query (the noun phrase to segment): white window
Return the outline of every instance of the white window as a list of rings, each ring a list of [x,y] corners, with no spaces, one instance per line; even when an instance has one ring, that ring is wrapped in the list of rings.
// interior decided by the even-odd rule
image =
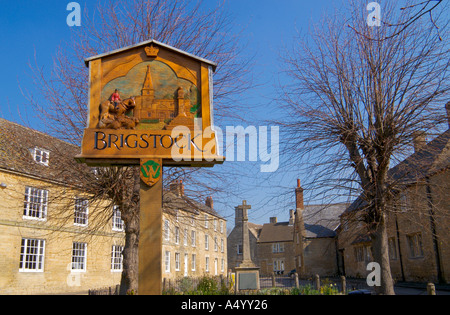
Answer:
[[[75,225],[82,226],[87,226],[88,224],[88,205],[89,203],[87,199],[81,198],[76,198],[75,201],[74,223]]]
[[[171,240],[170,239],[170,232],[169,221],[167,220],[165,220],[164,227],[164,239],[167,241]]]
[[[207,228],[209,227],[208,218],[208,216],[206,215],[204,215],[205,225],[204,227]]]
[[[192,247],[196,247],[196,231],[192,230],[191,233],[191,245]]]
[[[206,257],[205,264],[205,271],[208,272],[209,272],[209,257]]]
[[[279,260],[274,260],[273,263],[273,268],[275,269],[273,269],[275,273],[280,273],[284,272],[284,260],[277,259]]]
[[[115,231],[124,231],[124,222],[121,217],[121,214],[120,210],[118,206],[114,206],[113,210],[112,225],[112,230]]]
[[[205,234],[205,250],[209,250],[209,236]]]
[[[184,229],[184,246],[187,246],[188,244],[188,229]]]
[[[170,273],[170,253],[169,251],[165,251],[165,271],[166,273]]]
[[[35,148],[33,153],[33,157],[36,162],[43,165],[48,166],[49,164],[49,156],[50,152],[49,151],[38,148]]]
[[[47,216],[48,196],[48,192],[49,191],[30,187],[25,188],[24,204],[23,217],[24,219],[45,220]]]
[[[22,272],[44,272],[44,262],[45,244],[45,240],[34,239],[30,239],[22,238],[21,245],[21,249],[19,271]]]
[[[178,244],[179,244],[180,238],[180,231],[179,227],[175,227],[175,243]]]
[[[123,254],[122,254],[124,247],[122,246],[114,245],[112,246],[111,259],[111,271],[114,272],[121,272],[123,269]]]
[[[224,253],[224,239],[221,239],[221,252]]]
[[[175,253],[175,269],[176,271],[180,271],[180,253]]]
[[[225,261],[223,257],[221,260],[221,272],[224,272],[225,266]]]
[[[214,239],[214,251],[216,251],[217,253],[218,249],[218,240],[216,236]]]
[[[280,253],[284,252],[284,244],[282,243],[273,243],[273,253]]]
[[[72,254],[72,271],[80,272],[81,271],[86,271],[86,264],[87,248],[87,244],[85,243],[81,243],[75,242],[73,243]]]
[[[192,254],[191,269],[192,271],[196,271],[196,254]]]
[[[223,233],[224,229],[223,230],[224,224],[223,223],[225,222],[221,221],[220,222],[220,233]]]
[[[215,218],[213,222],[214,230],[215,231],[217,231],[217,219]]]

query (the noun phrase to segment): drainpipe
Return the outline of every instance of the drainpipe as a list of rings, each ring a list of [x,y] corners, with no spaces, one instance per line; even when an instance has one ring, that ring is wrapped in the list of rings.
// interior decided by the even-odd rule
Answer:
[[[400,240],[400,235],[398,223],[397,214],[395,214],[395,220],[397,239],[398,253],[399,255],[400,265],[402,281],[405,282],[405,277],[403,264],[403,260],[401,247]]]
[[[437,275],[439,283],[444,283],[441,266],[441,259],[440,254],[438,237],[436,231],[435,213],[434,213],[432,196],[431,191],[430,178],[426,176],[426,183],[427,201],[429,209],[429,216],[432,235],[433,243],[433,247],[435,255],[436,263]]]

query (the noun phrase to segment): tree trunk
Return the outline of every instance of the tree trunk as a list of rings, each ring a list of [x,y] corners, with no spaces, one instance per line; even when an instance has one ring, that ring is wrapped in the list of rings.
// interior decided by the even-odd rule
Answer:
[[[122,207],[123,209],[122,218],[125,224],[125,244],[123,252],[123,268],[121,282],[120,295],[133,294],[138,294],[138,270],[139,256],[138,252],[140,227],[140,169],[136,167],[132,169],[132,179],[133,185],[126,188],[126,193],[122,197]]]
[[[138,264],[139,258],[138,254],[139,236],[139,215],[130,216],[132,220],[127,220],[125,227],[125,244],[123,252],[123,268],[121,280],[120,291],[120,295],[133,294],[137,294],[138,286]]]
[[[372,251],[374,258],[375,262],[379,264],[381,268],[380,272],[381,284],[379,287],[375,286],[375,291],[377,294],[388,295],[395,295],[393,282],[391,273],[389,257],[388,242],[387,229],[385,219],[385,214],[381,214],[381,219],[375,231],[371,234],[372,242]]]

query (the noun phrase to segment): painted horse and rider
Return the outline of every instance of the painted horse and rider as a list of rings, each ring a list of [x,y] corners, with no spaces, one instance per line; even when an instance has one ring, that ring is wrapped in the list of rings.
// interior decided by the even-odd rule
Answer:
[[[134,130],[139,123],[138,119],[134,117],[130,117],[125,114],[136,107],[135,98],[133,97],[126,99],[122,101],[118,89],[115,89],[114,93],[111,95],[110,99],[100,104],[100,117],[98,127],[101,129],[130,129]]]

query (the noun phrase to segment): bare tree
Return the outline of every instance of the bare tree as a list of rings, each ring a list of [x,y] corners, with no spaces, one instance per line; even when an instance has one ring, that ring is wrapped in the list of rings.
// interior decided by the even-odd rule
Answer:
[[[152,39],[160,41],[198,56],[218,62],[214,83],[215,111],[219,117],[230,117],[239,112],[234,97],[249,87],[249,82],[245,79],[248,72],[248,62],[238,59],[239,48],[237,35],[233,35],[233,25],[222,4],[208,10],[202,0],[194,2],[181,0],[149,0],[111,1],[99,2],[94,12],[85,11],[81,28],[74,30],[70,42],[60,46],[54,59],[54,66],[49,76],[38,66],[32,66],[35,84],[46,103],[39,103],[31,94],[28,97],[31,108],[37,112],[50,134],[76,145],[80,145],[87,118],[88,83],[89,75],[83,61],[84,58]],[[125,225],[126,241],[125,243],[121,293],[125,293],[129,290],[137,290],[137,271],[139,231],[139,170],[132,167],[125,168],[98,168],[95,174],[82,175],[84,188],[93,198],[109,199],[109,209],[114,205],[119,206]],[[165,187],[173,180],[182,179],[197,185],[196,195],[207,196],[224,186],[223,179],[211,172],[201,171],[208,181],[200,180],[196,176],[198,169],[165,168]]]
[[[435,13],[434,21],[440,25],[440,35],[436,34],[434,25],[421,20],[414,20],[414,24],[405,28],[406,23],[414,18],[414,13],[409,10],[395,10],[395,1],[383,1],[383,18],[391,22],[391,26],[368,27],[366,6],[352,0],[346,13],[325,18],[323,22],[313,28],[305,38],[299,38],[284,60],[291,83],[283,87],[281,108],[286,114],[280,122],[286,132],[284,153],[289,155],[292,167],[303,165],[308,168],[315,189],[326,195],[360,197],[365,203],[362,220],[372,241],[373,257],[381,266],[381,287],[376,289],[378,293],[394,294],[390,269],[386,225],[386,215],[399,182],[389,177],[388,172],[391,166],[409,154],[414,133],[434,132],[444,120],[443,109],[449,89],[448,81],[449,53],[448,47],[438,37],[448,34],[448,20],[443,19],[444,13]]]

